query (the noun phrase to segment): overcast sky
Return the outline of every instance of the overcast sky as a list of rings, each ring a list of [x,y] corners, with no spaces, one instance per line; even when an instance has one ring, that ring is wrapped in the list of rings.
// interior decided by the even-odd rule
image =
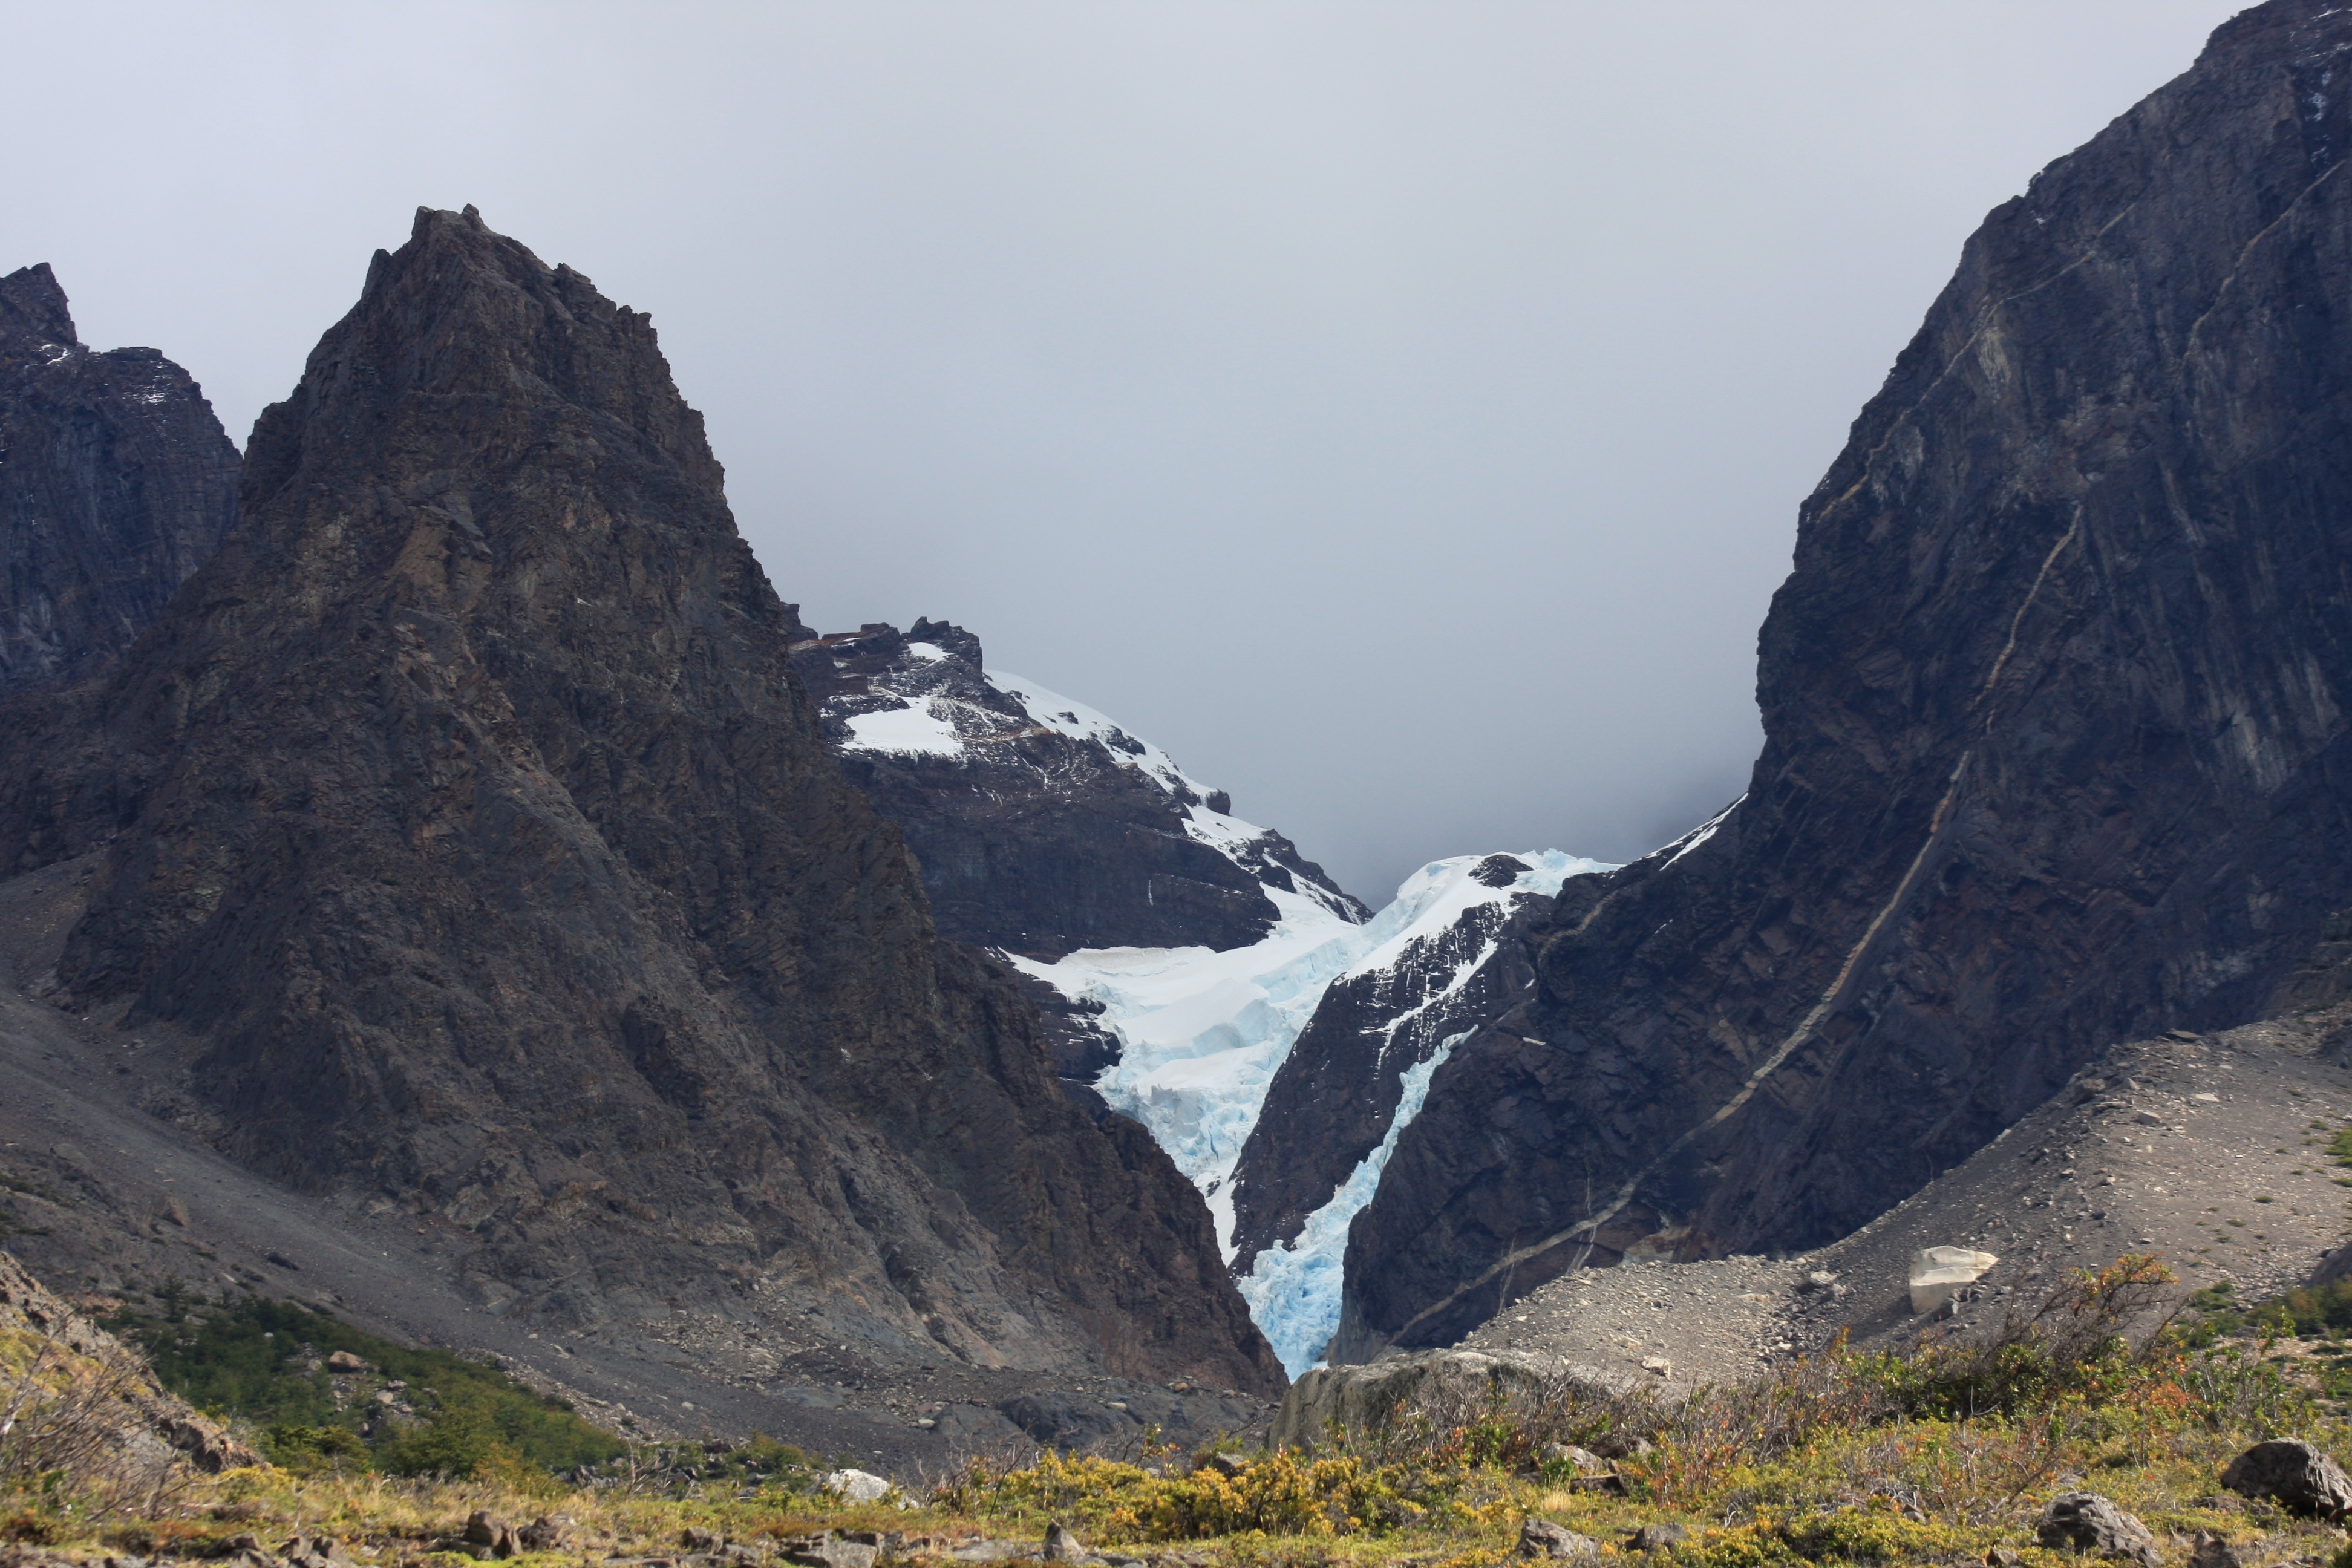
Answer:
[[[738,517],[782,594],[824,630],[930,614],[970,626],[1002,667],[1090,703],[1165,747],[1374,902],[1427,858],[1509,847],[1633,858],[1736,795],[1755,753],[1754,632],[1788,563],[1796,511],[1989,208],[2190,61],[2227,0],[1946,0],[1327,4],[359,4],[118,5],[0,0],[10,58],[0,269],[51,261],[89,343],[154,345],[194,373],[238,442],[421,205],[463,205],[653,318],[687,397],[705,412]]]

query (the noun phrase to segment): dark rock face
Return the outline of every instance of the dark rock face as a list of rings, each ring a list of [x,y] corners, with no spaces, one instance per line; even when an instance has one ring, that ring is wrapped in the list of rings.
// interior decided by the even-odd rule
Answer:
[[[186,1032],[208,1051],[186,1089],[226,1151],[283,1181],[436,1210],[469,1229],[483,1303],[561,1322],[703,1310],[730,1318],[822,1310],[869,1359],[1112,1371],[1270,1390],[1281,1375],[1220,1267],[1205,1207],[1139,1128],[1094,1122],[1056,1090],[1033,1016],[998,966],[937,937],[904,842],[838,775],[786,652],[797,628],[735,531],[698,416],[678,398],[647,321],[485,227],[471,211],[422,214],[402,250],[375,257],[361,302],[321,340],[292,396],[262,415],[247,451],[240,526],[110,677],[71,696],[0,713],[0,866],[19,871],[102,845],[105,857],[52,982],[67,1000]]]
[[[1260,1250],[1297,1237],[1305,1222],[1384,1140],[1400,1104],[1404,1072],[1430,1059],[1445,1043],[1507,1008],[1525,993],[1534,979],[1518,933],[1508,929],[1520,911],[1549,901],[1533,891],[1472,905],[1457,920],[1412,941],[1386,962],[1333,981],[1276,1075],[1235,1167],[1233,1269],[1245,1276]],[[1506,889],[1531,868],[1510,855],[1494,855],[1472,868],[1471,879],[1485,888]]]
[[[98,353],[79,344],[63,292],[46,263],[0,277],[0,695],[62,685],[101,669],[154,620],[172,594],[212,553],[235,521],[239,458],[194,380],[152,349],[128,347]]]
[[[1187,779],[1159,749],[1023,680],[985,673],[979,638],[952,624],[921,620],[903,635],[886,624],[793,644],[793,666],[820,704],[824,732],[846,775],[907,836],[942,935],[1051,962],[1082,947],[1245,946],[1265,935],[1278,917],[1266,889],[1303,894],[1360,922],[1369,912],[1278,834],[1232,819],[1230,800]]]
[[[1350,1237],[1343,1352],[1445,1342],[1580,1258],[1608,1263],[1633,1234],[1681,1257],[1829,1241],[1872,1217],[2018,1119],[2106,1041],[2252,1019],[2310,956],[2352,880],[2352,14],[2315,0],[2273,0],[2222,26],[2199,62],[1992,214],[1801,517],[1794,566],[1761,632],[1758,688],[1767,739],[1747,796],[1707,833],[1605,878],[1574,882],[1531,935],[1538,994],[1454,1053]]]

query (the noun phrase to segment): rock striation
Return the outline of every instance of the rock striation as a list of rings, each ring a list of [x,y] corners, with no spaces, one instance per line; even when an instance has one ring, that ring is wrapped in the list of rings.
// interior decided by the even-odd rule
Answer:
[[[1801,515],[1793,566],[1760,633],[1758,689],[1766,740],[1746,796],[1702,830],[1607,878],[1576,879],[1527,933],[1536,994],[1455,1050],[1350,1236],[1340,1353],[1444,1342],[1574,1263],[1608,1264],[1635,1247],[1685,1258],[1821,1244],[1855,1228],[2039,1104],[2107,1042],[2255,1019],[2307,964],[2352,879],[2352,328],[2339,304],[2352,288],[2352,13],[2317,0],[2271,0],[2220,27],[2197,62],[1992,213]]]
[[[153,349],[129,347],[100,353],[80,344],[63,291],[47,263],[0,276],[0,696],[58,686],[95,673],[131,645],[180,585],[214,552],[236,520],[239,458],[194,380]]]
[[[1357,923],[1370,913],[1279,834],[1234,818],[1229,797],[1186,776],[1164,752],[1089,709],[1024,678],[984,668],[980,638],[950,623],[919,620],[905,633],[877,622],[851,634],[801,635],[793,646],[793,665],[819,703],[824,731],[847,778],[906,835],[942,935],[1052,963],[1082,947],[1244,947],[1263,939],[1280,917],[1266,889],[1299,894]]]
[[[800,630],[736,532],[698,416],[678,397],[648,321],[486,227],[471,210],[420,213],[407,244],[373,258],[359,304],[320,341],[291,397],[262,414],[247,451],[238,528],[111,673],[64,700],[0,712],[0,867],[14,873],[95,852],[86,906],[44,987],[65,1005],[194,1039],[201,1059],[158,1106],[209,1131],[219,1148],[283,1182],[455,1221],[478,1245],[465,1267],[483,1307],[553,1322],[818,1312],[868,1360],[1086,1370],[1277,1390],[1282,1375],[1221,1268],[1205,1207],[1139,1128],[1092,1121],[1057,1090],[1034,1016],[1000,966],[938,936],[904,838],[839,777],[787,650]]]

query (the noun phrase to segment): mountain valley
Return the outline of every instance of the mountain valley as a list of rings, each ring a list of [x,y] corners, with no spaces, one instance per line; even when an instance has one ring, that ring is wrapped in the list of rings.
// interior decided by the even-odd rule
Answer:
[[[817,631],[738,533],[719,464],[646,317],[464,211],[421,209],[237,453],[192,376],[153,349],[88,349],[47,265],[0,279],[0,1247],[89,1310],[171,1291],[300,1300],[394,1340],[478,1353],[633,1440],[777,1437],[904,1479],[1027,1449],[1264,1441],[1284,1393],[1312,1369],[1450,1348],[1544,1358],[1675,1399],[1853,1349],[1981,1342],[2078,1270],[2155,1253],[2210,1306],[2352,1275],[2352,8],[2271,0],[2219,28],[2200,59],[1991,214],[1798,519],[1793,564],[1759,635],[1764,749],[1738,801],[1631,864],[1487,844],[1423,865],[1376,908],[1152,742],[1078,700],[988,664],[980,633],[943,618]],[[1920,1306],[1906,1272],[1937,1247],[1991,1254],[1947,1308]]]

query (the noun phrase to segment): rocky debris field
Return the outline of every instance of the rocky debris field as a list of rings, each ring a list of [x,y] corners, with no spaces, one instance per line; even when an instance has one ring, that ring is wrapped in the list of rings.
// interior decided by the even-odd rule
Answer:
[[[1853,1236],[1813,1252],[1780,1259],[1756,1257],[1576,1270],[1527,1295],[1461,1342],[1468,1349],[1533,1350],[1654,1378],[1675,1390],[1749,1377],[1786,1357],[1820,1351],[1843,1331],[1860,1347],[1907,1345],[1924,1332],[1981,1332],[2034,1307],[2074,1268],[2097,1268],[2128,1253],[2155,1253],[2175,1269],[2185,1290],[2222,1286],[2245,1303],[2306,1281],[2331,1264],[2347,1239],[2352,1172],[2329,1147],[2352,1123],[2352,1076],[2344,1047],[2352,1038],[2352,1009],[2341,1005],[2209,1036],[2184,1034],[2117,1045],[2008,1132]],[[1947,1313],[1914,1313],[1907,1287],[1912,1255],[1932,1246],[1973,1248],[1999,1258]]]
[[[290,1193],[218,1154],[208,1143],[209,1123],[177,1089],[192,1053],[168,1026],[121,1027],[118,1007],[81,1017],[37,997],[41,954],[53,952],[76,905],[64,897],[87,868],[70,861],[0,884],[0,1245],[61,1293],[99,1310],[177,1278],[200,1297],[248,1289],[321,1308],[394,1342],[436,1345],[488,1358],[538,1391],[571,1400],[587,1417],[622,1435],[654,1439],[743,1436],[754,1431],[894,1475],[941,1475],[970,1453],[1008,1454],[1043,1441],[1117,1448],[1139,1445],[1150,1424],[1181,1443],[1265,1431],[1273,1403],[1181,1379],[1169,1384],[911,1360],[847,1336],[820,1300],[770,1301],[734,1315],[662,1302],[566,1329],[512,1321],[499,1310],[509,1300],[467,1265],[480,1243],[451,1218],[346,1194]]]

